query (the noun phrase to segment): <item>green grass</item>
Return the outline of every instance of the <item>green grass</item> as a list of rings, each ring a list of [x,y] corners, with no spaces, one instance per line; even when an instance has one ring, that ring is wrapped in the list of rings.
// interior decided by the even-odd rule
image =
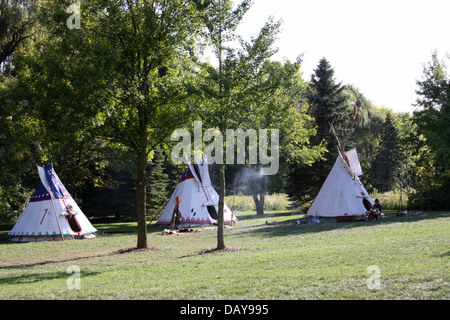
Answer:
[[[450,249],[450,212],[403,216],[388,215],[383,221],[367,222],[337,223],[335,219],[323,219],[323,223],[315,225],[294,225],[301,216],[284,213],[272,213],[263,218],[255,218],[252,212],[237,213],[241,221],[232,228],[225,229],[225,242],[228,248],[244,249],[234,252],[199,254],[202,250],[216,248],[216,230],[208,230],[191,234],[163,236],[161,227],[149,226],[149,246],[158,247],[160,251],[137,252],[118,254],[116,250],[136,246],[136,223],[97,224],[99,235],[96,239],[29,243],[10,243],[4,239],[10,226],[2,226],[0,235],[0,299],[187,299],[191,300],[252,299],[449,299]],[[366,268],[372,265],[379,266],[381,289],[371,291],[365,283],[370,275]],[[71,274],[67,274],[67,268],[74,265],[80,268],[80,289],[68,289],[67,282]],[[264,224],[277,220],[276,226]]]

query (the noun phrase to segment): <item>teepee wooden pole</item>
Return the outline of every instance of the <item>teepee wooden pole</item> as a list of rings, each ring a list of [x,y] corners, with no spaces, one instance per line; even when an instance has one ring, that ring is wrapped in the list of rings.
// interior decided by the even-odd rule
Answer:
[[[54,211],[55,217],[58,225],[58,229],[59,228],[62,240],[64,243],[64,236],[62,232],[62,231],[57,214],[56,209],[56,207],[54,203],[54,198],[52,193],[50,190],[49,194],[50,193],[51,200]]]

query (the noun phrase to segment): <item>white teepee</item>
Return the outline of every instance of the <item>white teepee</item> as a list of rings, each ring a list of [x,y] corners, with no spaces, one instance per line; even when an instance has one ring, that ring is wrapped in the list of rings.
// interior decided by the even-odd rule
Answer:
[[[335,217],[345,215],[361,215],[368,211],[373,204],[372,199],[358,177],[362,174],[360,165],[355,148],[350,150],[343,155],[339,154],[332,169],[321,188],[314,202],[308,211],[307,216],[330,217]]]
[[[54,170],[52,165],[48,165],[44,167],[38,167],[39,175],[41,182],[13,228],[8,234],[10,241],[31,241],[56,240],[93,237],[97,231],[82,212],[67,190],[62,183]]]
[[[219,196],[211,184],[207,162],[205,160],[200,164],[189,164],[187,168],[182,175],[178,183],[161,216],[156,224],[159,225],[171,225],[173,212],[176,205],[176,198],[180,196],[179,210],[181,214],[180,226],[191,226],[213,224],[217,224],[218,214],[218,206]],[[235,222],[238,220],[226,204],[224,206],[224,222]]]

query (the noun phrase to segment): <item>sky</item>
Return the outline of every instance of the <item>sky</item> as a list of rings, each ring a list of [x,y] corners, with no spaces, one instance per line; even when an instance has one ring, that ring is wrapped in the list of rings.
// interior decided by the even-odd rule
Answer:
[[[408,0],[253,0],[253,5],[246,15],[238,31],[245,39],[256,35],[269,16],[282,20],[282,30],[276,45],[280,50],[274,58],[281,61],[284,59],[295,60],[298,55],[303,54],[302,68],[304,73],[303,78],[309,80],[320,59],[324,57],[328,60],[335,71],[335,81],[350,84],[359,89],[361,93],[376,106],[389,108],[396,112],[412,112],[416,109],[413,105],[416,99],[416,81],[422,79],[424,66],[430,61],[433,52],[437,51],[440,58],[449,62],[445,56],[450,53],[450,0],[428,0],[424,1]]]

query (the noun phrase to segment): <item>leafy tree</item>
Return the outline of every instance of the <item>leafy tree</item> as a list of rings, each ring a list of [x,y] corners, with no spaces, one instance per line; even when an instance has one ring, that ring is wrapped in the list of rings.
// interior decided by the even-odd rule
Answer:
[[[16,107],[12,105],[9,93],[16,83],[14,75],[12,62],[14,53],[30,45],[36,32],[36,13],[38,1],[10,0],[1,0],[0,5],[0,128],[0,164],[2,168],[0,175],[0,196],[2,200],[0,206],[0,215],[3,220],[13,219],[21,210],[36,186],[36,181],[29,176],[35,177],[34,165],[32,155],[29,151],[17,147],[21,141],[14,136],[16,118],[14,111]]]
[[[29,152],[16,149],[17,143],[11,131],[12,127],[12,120],[11,115],[4,106],[2,96],[2,89],[0,83],[0,126],[2,129],[0,133],[0,165],[2,169],[0,172],[0,221],[8,221],[13,219],[24,209],[24,205],[27,201],[37,186],[37,181],[29,177],[36,177],[36,172],[32,157]]]
[[[435,154],[437,163],[443,170],[448,170],[450,166],[450,129],[448,125],[450,118],[450,80],[445,63],[439,60],[436,52],[432,54],[432,59],[424,69],[423,76],[423,80],[417,82],[418,87],[417,94],[418,95],[417,104],[422,109],[414,112],[415,119],[419,132],[424,134],[431,149]]]
[[[98,113],[94,106],[100,101],[105,102],[105,95],[102,91],[101,73],[97,67],[98,60],[94,61],[92,56],[87,56],[82,63],[71,54],[72,50],[83,49],[82,43],[79,38],[63,37],[49,27],[48,37],[16,53],[14,57],[14,70],[17,75],[15,79],[10,81],[5,92],[5,100],[11,119],[11,131],[16,144],[16,150],[23,152],[30,152],[33,140],[40,146],[37,152],[33,152],[34,162],[40,164],[44,162],[53,162],[68,188],[75,198],[86,180],[99,184],[103,183],[101,177],[104,173],[105,165],[103,149],[105,142],[97,137],[98,123],[95,118]],[[95,97],[90,90],[97,92]]]
[[[125,219],[136,221],[136,207],[135,184],[136,179],[134,167],[133,154],[128,150],[124,148],[110,147],[105,147],[103,151],[107,165],[105,169],[107,178],[100,183],[94,179],[87,182],[82,190],[80,195],[83,212],[90,217],[109,217],[114,216],[115,220]]]
[[[16,93],[21,92],[21,124],[25,124],[24,137],[37,136],[48,158],[57,159],[73,172],[75,168],[82,168],[86,160],[94,169],[103,170],[107,167],[100,152],[111,147],[123,146],[134,152],[136,169],[136,199],[138,230],[137,248],[147,248],[146,207],[147,174],[145,168],[155,148],[169,137],[172,131],[186,121],[187,117],[192,111],[193,106],[186,102],[189,96],[186,83],[191,81],[192,73],[187,59],[198,27],[197,19],[198,7],[194,1],[113,1],[91,0],[82,2],[80,9],[81,29],[69,29],[66,22],[70,15],[66,11],[73,2],[64,0],[43,3],[41,22],[48,32],[48,38],[22,53],[22,57],[17,60],[22,72],[22,85],[16,86]],[[35,119],[38,125],[26,125],[26,118]]]
[[[289,164],[299,164],[310,165],[322,155],[325,150],[322,144],[315,146],[311,144],[310,139],[315,136],[316,131],[314,120],[307,114],[305,106],[297,104],[299,97],[304,96],[305,84],[301,77],[300,68],[300,64],[295,64],[294,70],[291,70],[291,75],[286,74],[285,81],[278,89],[271,98],[274,100],[271,109],[278,113],[276,118],[272,120],[279,131],[279,171],[274,175],[265,175],[261,174],[261,165],[250,164],[246,165],[241,178],[242,182],[246,185],[247,189],[253,197],[256,209],[256,214],[260,216],[264,215],[264,208],[265,194],[272,191],[279,192],[283,191],[286,185],[285,180],[285,176],[289,169]],[[288,70],[289,61],[284,67]]]
[[[416,149],[417,151],[422,143],[422,138],[417,132],[417,127],[413,120],[411,113],[398,113],[397,118],[399,123],[398,127],[400,150],[400,162],[396,179],[397,186],[402,191],[408,191],[417,180],[416,176],[412,174],[415,166],[415,161],[417,158]]]
[[[360,160],[362,167],[364,173],[370,165],[370,162],[377,147],[379,142],[379,138],[382,132],[385,116],[379,112],[379,108],[375,107],[358,89],[351,85],[346,85],[344,91],[347,98],[347,108],[349,112],[356,111],[356,118],[347,117],[347,122],[351,122],[351,124],[346,126],[347,131],[341,130],[343,137],[349,136],[347,143],[347,150],[357,146],[359,160]]]
[[[298,74],[300,63],[300,58],[295,63],[287,62],[283,64],[279,62],[271,62],[270,58],[276,51],[273,46],[279,31],[280,22],[275,22],[270,18],[257,35],[247,42],[237,37],[235,32],[236,28],[251,5],[250,1],[242,1],[233,10],[232,1],[219,0],[211,2],[203,17],[206,28],[205,32],[212,47],[218,62],[218,67],[207,64],[202,64],[206,74],[201,85],[205,108],[202,118],[210,127],[215,128],[225,137],[227,129],[243,129],[276,128],[276,123],[285,118],[291,107],[287,93],[293,85],[293,78]],[[217,249],[225,248],[223,233],[223,211],[226,182],[225,172],[226,164],[220,163],[219,186],[218,240]],[[239,39],[240,48],[230,47],[230,40]]]
[[[35,32],[34,28],[36,21],[36,11],[39,1],[17,0],[2,0],[0,3],[0,72],[4,69],[6,64],[11,61],[12,56],[15,51],[24,45],[25,42],[33,36]]]
[[[136,220],[136,202],[135,189],[136,173],[134,169],[134,157],[132,153],[126,149],[121,151],[115,147],[114,152],[109,159],[109,163],[107,170],[112,180],[107,186],[102,188],[91,185],[82,195],[83,201],[83,211],[87,214],[94,216],[115,216],[116,219]],[[150,221],[156,220],[161,210],[167,202],[179,178],[179,173],[175,166],[167,161],[167,157],[162,147],[158,145],[155,149],[153,158],[147,163],[146,168],[147,176],[149,177],[147,187],[147,214]]]
[[[450,208],[448,201],[448,191],[450,188],[450,177],[447,171],[442,171],[437,164],[435,155],[427,144],[424,138],[422,145],[417,148],[418,152],[415,156],[414,166],[412,171],[417,177],[412,189],[408,194],[408,208],[419,210],[449,210]]]
[[[227,47],[227,43],[236,37],[235,32],[244,15],[250,8],[251,2],[247,0],[240,3],[234,11],[232,7],[232,1],[226,0],[219,0],[215,1],[209,1],[208,6],[202,17],[205,28],[204,34],[208,42],[211,44],[214,54],[218,61],[218,65],[217,69],[209,64],[202,65],[206,72],[205,82],[202,86],[202,91],[205,96],[205,101],[209,101],[207,110],[204,118],[209,125],[218,129],[223,136],[225,136],[226,129],[231,128],[230,123],[236,126],[235,121],[236,109],[243,107],[237,103],[236,94],[236,89],[249,89],[242,86],[243,82],[242,75],[238,67],[240,61],[243,65],[243,59],[239,60],[231,48]],[[220,162],[219,183],[218,226],[217,243],[217,249],[224,249],[225,245],[223,232],[224,224],[224,203],[226,191],[226,182],[225,165],[223,159]],[[241,115],[247,115],[247,112],[242,112]]]
[[[422,209],[449,209],[449,204],[447,200],[450,186],[449,155],[450,157],[450,130],[448,126],[450,118],[450,82],[445,63],[438,58],[437,52],[433,52],[431,61],[424,67],[423,76],[423,80],[417,81],[418,89],[416,92],[418,96],[417,105],[420,109],[414,112],[413,120],[417,127],[418,134],[424,137],[425,147],[423,142],[420,152],[417,152],[415,169],[418,175],[418,180],[415,186],[416,191],[409,196],[411,206]]]
[[[136,191],[138,234],[137,248],[147,248],[146,209],[146,193],[147,179],[145,167],[156,146],[165,141],[170,135],[172,131],[186,121],[187,109],[191,106],[186,103],[188,95],[184,84],[188,78],[188,73],[182,73],[177,63],[182,57],[186,57],[188,52],[184,48],[192,39],[198,25],[196,22],[197,6],[189,1],[163,1],[143,2],[119,1],[114,2],[92,1],[92,7],[87,9],[102,13],[88,31],[96,41],[102,43],[113,55],[111,67],[113,78],[108,77],[110,91],[114,94],[112,102],[104,112],[107,116],[104,120],[104,134],[121,143],[134,152],[136,157]]]

